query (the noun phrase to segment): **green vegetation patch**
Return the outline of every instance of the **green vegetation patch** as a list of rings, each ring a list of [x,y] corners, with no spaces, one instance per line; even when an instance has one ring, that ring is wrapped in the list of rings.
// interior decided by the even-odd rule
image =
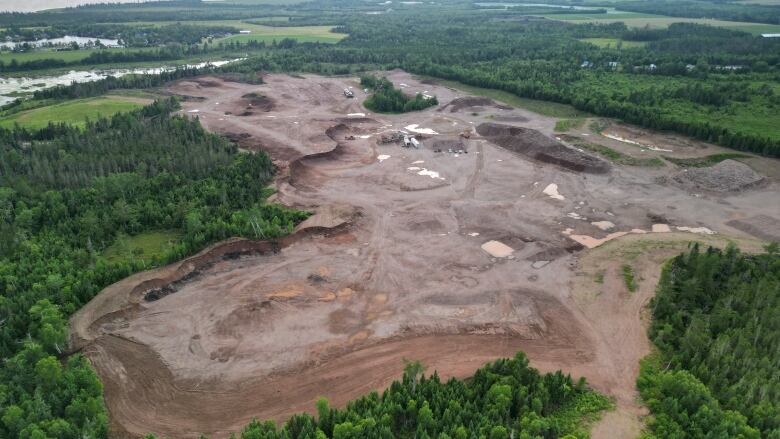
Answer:
[[[580,39],[580,41],[595,45],[601,48],[624,49],[628,49],[640,47],[644,47],[647,43],[643,41],[633,41],[623,40],[615,38],[587,38],[583,39]]]
[[[148,99],[117,96],[107,96],[69,101],[19,112],[0,119],[0,127],[10,128],[17,124],[28,129],[37,129],[45,127],[51,122],[56,123],[64,122],[84,127],[87,119],[95,120],[102,116],[106,117],[121,112],[137,109],[150,102]]]
[[[738,153],[720,153],[703,157],[691,158],[677,158],[664,156],[665,159],[681,167],[691,168],[694,167],[707,167],[712,166],[725,160],[732,159],[749,158],[750,156]]]
[[[383,113],[400,113],[423,110],[430,107],[438,105],[438,101],[435,96],[425,95],[418,93],[413,97],[406,95],[402,90],[394,88],[392,83],[386,78],[378,78],[370,75],[361,77],[360,83],[362,87],[372,90],[374,92],[362,103],[365,107],[373,111]]]
[[[575,119],[566,119],[558,120],[555,125],[554,130],[558,132],[565,132],[575,128],[579,128],[584,124],[585,120],[584,118],[579,118]]]
[[[102,255],[108,262],[127,263],[140,260],[148,264],[154,261],[159,260],[174,248],[181,238],[182,234],[178,231],[174,230],[168,230],[166,231],[149,231],[133,236],[121,234],[116,238],[115,242],[104,251]]]
[[[268,26],[256,24],[244,21],[237,21],[225,20],[217,23],[234,26],[240,30],[249,31],[249,34],[242,34],[229,36],[215,40],[215,42],[240,42],[245,43],[249,41],[267,42],[278,41],[285,39],[291,39],[301,42],[312,42],[335,43],[347,37],[346,34],[333,32],[333,26]]]
[[[584,141],[577,137],[565,135],[561,135],[561,138],[567,142],[577,147],[600,155],[614,163],[629,166],[656,167],[664,166],[664,161],[656,157],[644,158],[639,158],[633,157],[606,146],[599,144]]]
[[[635,292],[637,289],[637,284],[634,271],[631,265],[626,264],[622,266],[622,276],[625,284],[627,288],[630,292]]]
[[[514,107],[525,109],[546,116],[560,118],[580,118],[593,116],[590,113],[579,110],[569,105],[552,102],[520,97],[511,93],[505,91],[468,85],[456,81],[435,79],[436,82],[444,86],[460,90],[473,95],[487,97]]]

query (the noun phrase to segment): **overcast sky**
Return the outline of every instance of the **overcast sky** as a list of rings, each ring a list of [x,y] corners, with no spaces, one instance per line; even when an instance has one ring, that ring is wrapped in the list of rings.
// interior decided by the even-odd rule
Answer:
[[[136,3],[140,0],[0,0],[0,12],[8,11],[29,12],[46,9],[59,8],[71,6],[75,6],[90,3]]]

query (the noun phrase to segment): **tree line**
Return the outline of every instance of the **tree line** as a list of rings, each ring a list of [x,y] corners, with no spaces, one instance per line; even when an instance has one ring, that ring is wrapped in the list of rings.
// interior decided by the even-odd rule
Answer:
[[[388,439],[403,438],[436,439],[558,439],[575,439],[588,437],[588,421],[612,405],[608,399],[588,389],[585,380],[573,381],[571,377],[560,372],[542,374],[530,367],[526,355],[519,351],[513,359],[500,359],[477,370],[473,378],[466,380],[451,379],[443,383],[436,372],[427,378],[424,374],[425,367],[418,362],[407,362],[402,379],[394,382],[380,395],[375,391],[348,403],[344,409],[333,409],[324,398],[316,402],[317,417],[306,414],[293,415],[280,429],[271,421],[253,421],[232,438],[251,439],[352,439],[365,438]],[[145,439],[154,439],[155,435],[148,435]]]
[[[642,396],[655,416],[650,425],[655,437],[702,438],[709,437],[780,438],[780,376],[777,372],[780,361],[780,328],[777,317],[780,313],[780,255],[777,244],[767,245],[767,254],[745,255],[731,245],[724,250],[709,248],[702,251],[696,243],[689,251],[675,258],[664,268],[655,297],[650,305],[653,317],[649,335],[659,350],[659,355],[644,362],[638,383]]]
[[[308,214],[265,203],[274,168],[266,154],[238,154],[236,146],[203,130],[198,121],[170,114],[177,102],[165,99],[142,109],[91,122],[83,129],[54,125],[38,132],[0,129],[0,328],[0,354],[5,360],[0,366],[0,437],[80,439],[107,437],[107,416],[100,382],[86,360],[80,355],[67,356],[67,318],[106,286],[138,271],[184,258],[212,242],[236,235],[269,240],[288,233]],[[178,230],[182,237],[166,252],[147,261],[128,258],[113,263],[101,253],[121,235],[132,235],[157,230]]]
[[[405,94],[402,90],[395,88],[392,83],[385,77],[380,78],[370,75],[363,75],[360,80],[361,86],[371,90],[372,94],[363,102],[364,106],[372,111],[384,113],[400,113],[423,110],[432,106],[438,105],[438,99],[434,96],[426,97],[419,93],[412,97]]]

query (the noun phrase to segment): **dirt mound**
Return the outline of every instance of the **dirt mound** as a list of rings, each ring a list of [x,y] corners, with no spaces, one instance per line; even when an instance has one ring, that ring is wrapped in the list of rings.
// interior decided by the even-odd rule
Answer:
[[[275,102],[270,98],[266,96],[256,93],[252,92],[242,96],[242,100],[241,104],[245,106],[247,111],[245,113],[251,114],[253,111],[268,112],[272,111],[275,107]]]
[[[485,107],[487,106],[506,110],[510,110],[513,108],[504,105],[498,104],[489,98],[469,96],[454,99],[446,105],[437,110],[437,111],[441,112],[450,107],[450,113],[454,113],[460,111],[461,109],[473,107]]]
[[[759,215],[739,220],[733,220],[726,223],[728,225],[763,240],[773,242],[780,242],[780,221],[776,218],[766,215]]]
[[[521,154],[542,162],[553,164],[569,169],[580,172],[599,174],[607,173],[610,169],[610,164],[600,159],[567,147],[535,130],[526,128],[494,123],[482,123],[477,128],[477,132],[492,142],[510,151]]]
[[[731,192],[745,190],[756,186],[760,184],[764,181],[764,177],[760,175],[747,165],[743,163],[733,160],[726,160],[711,167],[686,169],[673,177],[674,181],[682,185],[691,189],[711,191],[716,192]]]

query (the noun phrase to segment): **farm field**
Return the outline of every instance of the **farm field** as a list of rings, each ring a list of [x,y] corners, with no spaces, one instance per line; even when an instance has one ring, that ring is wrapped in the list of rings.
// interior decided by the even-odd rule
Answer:
[[[233,35],[215,40],[217,42],[237,41],[244,42],[253,40],[269,42],[286,38],[294,39],[303,42],[321,42],[336,43],[348,35],[331,32],[334,26],[296,26],[284,27],[268,26],[252,23],[247,20],[222,20],[204,21],[188,21],[187,24],[198,25],[223,26],[230,26],[242,30],[250,31],[250,34]],[[145,26],[162,26],[176,23],[169,21],[163,21],[157,22],[150,21],[133,23],[134,25]],[[259,18],[254,20],[280,20],[286,17],[272,17],[270,18]]]
[[[136,109],[151,102],[151,99],[120,96],[108,96],[69,101],[24,111],[10,115],[0,120],[0,127],[10,128],[17,124],[23,127],[34,129],[45,127],[51,122],[57,123],[62,122],[71,123],[77,125],[84,125],[87,119],[95,119],[99,116],[110,116],[116,113]]]
[[[665,28],[674,23],[694,23],[739,30],[755,34],[767,33],[780,31],[780,25],[776,25],[744,22],[712,19],[700,19],[625,12],[621,12],[613,14],[551,14],[544,17],[553,20],[569,21],[580,23],[596,23],[605,24],[621,22],[632,28]]]

